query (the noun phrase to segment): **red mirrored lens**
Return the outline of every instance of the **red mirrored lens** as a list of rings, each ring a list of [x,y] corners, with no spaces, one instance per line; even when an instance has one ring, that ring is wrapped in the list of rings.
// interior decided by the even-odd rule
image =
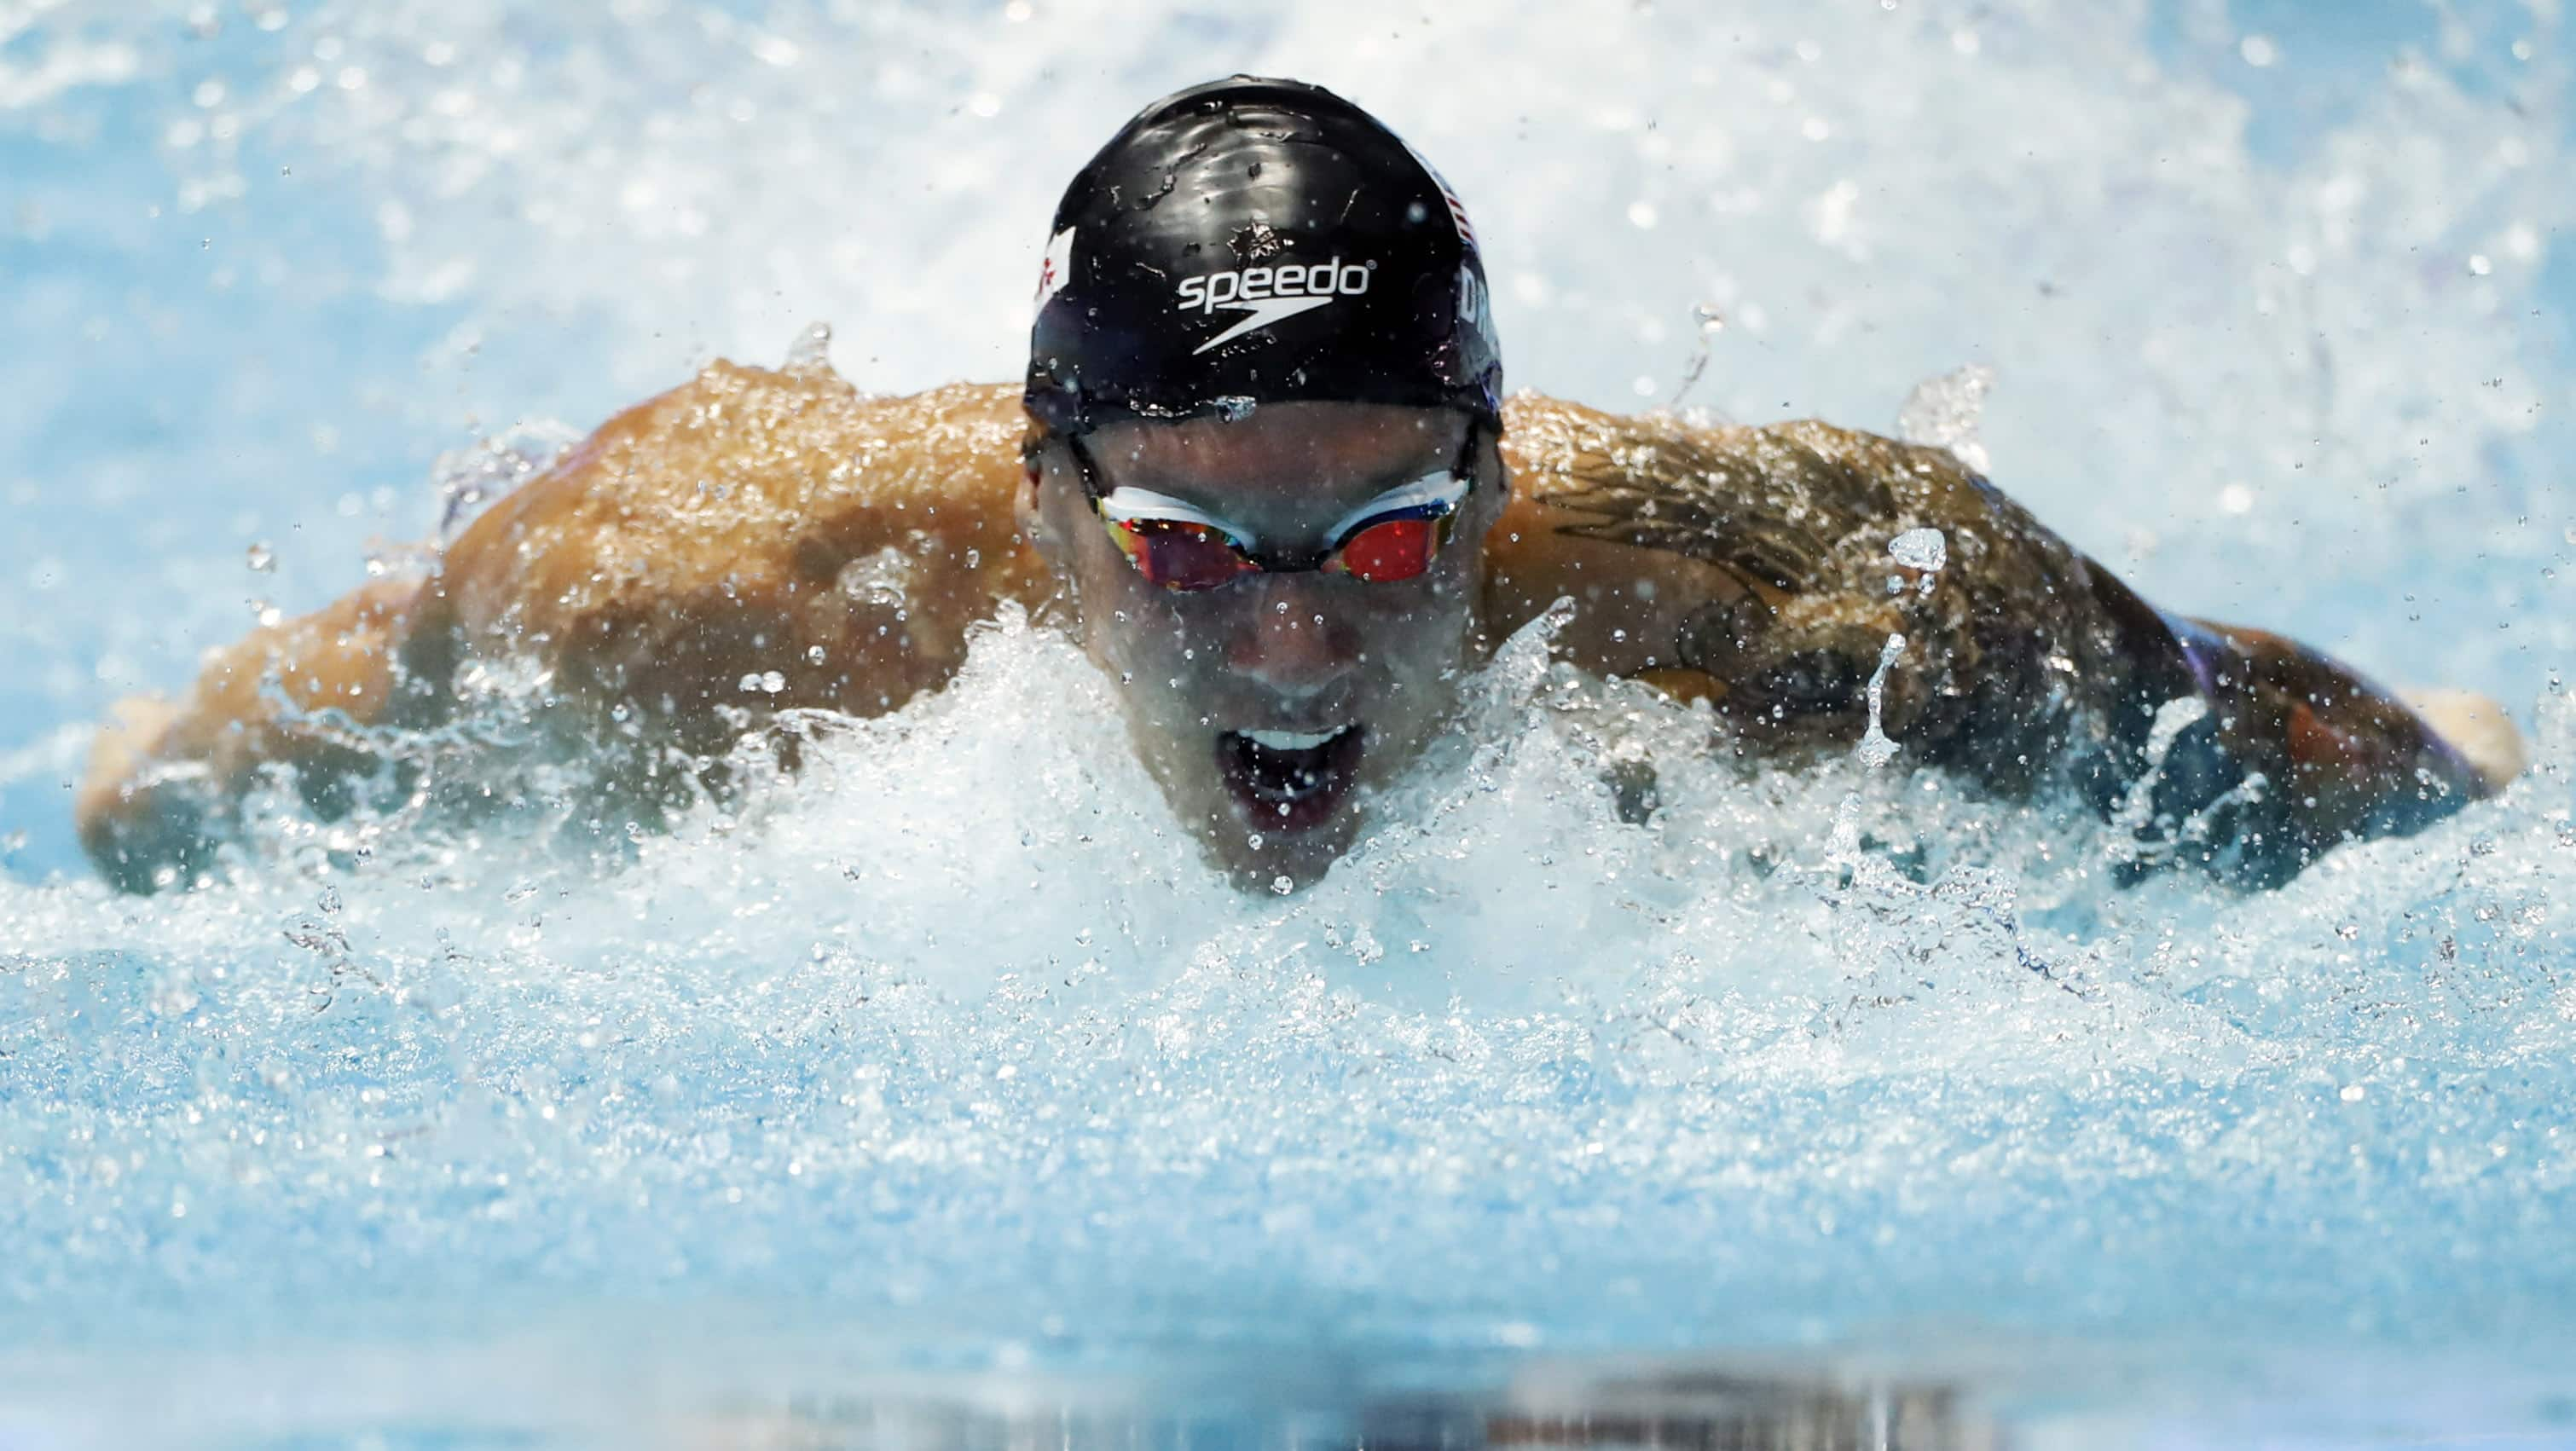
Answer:
[[[1215,587],[1259,568],[1219,531],[1204,525],[1181,521],[1151,520],[1110,520],[1110,526],[1123,551],[1150,583],[1172,590],[1201,590]]]
[[[1346,541],[1326,567],[1367,582],[1394,582],[1419,576],[1429,568],[1445,530],[1445,519],[1394,519],[1363,529]]]

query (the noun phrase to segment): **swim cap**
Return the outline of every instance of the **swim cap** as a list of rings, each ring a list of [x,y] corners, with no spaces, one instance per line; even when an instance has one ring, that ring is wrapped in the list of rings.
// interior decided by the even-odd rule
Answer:
[[[1040,280],[1025,398],[1029,413],[1047,431],[1080,434],[1118,419],[1232,415],[1265,401],[1324,400],[1455,408],[1498,421],[1502,375],[1480,255],[1462,204],[1424,161],[1368,113],[1324,89],[1289,80],[1237,77],[1180,91],[1143,109],[1075,176],[1057,210]]]

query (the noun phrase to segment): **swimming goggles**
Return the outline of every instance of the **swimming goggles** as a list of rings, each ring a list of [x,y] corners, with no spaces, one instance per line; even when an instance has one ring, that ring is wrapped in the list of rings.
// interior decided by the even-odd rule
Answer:
[[[1376,496],[1338,521],[1326,535],[1327,545],[1312,551],[1259,550],[1248,532],[1212,516],[1188,502],[1132,486],[1104,490],[1096,465],[1079,434],[1066,436],[1088,496],[1117,547],[1149,582],[1176,593],[1214,589],[1249,574],[1315,571],[1345,575],[1368,583],[1393,583],[1425,574],[1454,530],[1457,510],[1472,487],[1476,431],[1472,427],[1456,464]]]

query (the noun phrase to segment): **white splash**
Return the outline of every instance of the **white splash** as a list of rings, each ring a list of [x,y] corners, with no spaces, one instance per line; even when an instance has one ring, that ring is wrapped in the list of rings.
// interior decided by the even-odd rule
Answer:
[[[2167,1344],[2458,1345],[2499,1385],[2565,1342],[2576,1014],[2561,916],[2576,892],[2570,710],[2545,700],[2537,769],[2507,797],[2417,839],[2341,851],[2285,891],[2247,900],[2179,875],[2112,890],[2119,842],[2084,806],[1984,802],[1888,741],[1810,772],[1744,770],[1709,746],[1717,720],[1507,647],[1463,726],[1320,886],[1246,896],[1205,868],[1127,748],[1102,682],[1064,641],[1012,620],[979,639],[958,687],[879,722],[812,720],[798,775],[747,748],[740,797],[682,805],[660,835],[595,825],[595,785],[526,744],[493,818],[316,821],[282,782],[224,889],[135,904],[79,879],[63,806],[89,720],[120,690],[175,686],[239,618],[245,546],[293,542],[272,603],[297,610],[350,583],[311,563],[454,527],[569,439],[512,419],[600,420],[716,353],[765,358],[808,317],[841,318],[841,361],[873,390],[1015,374],[1054,187],[1145,97],[1234,68],[1312,75],[1381,110],[1460,187],[1483,238],[1515,382],[1614,405],[1705,346],[1694,395],[1724,417],[1868,419],[1965,354],[2018,381],[1953,373],[1910,422],[2087,546],[2155,530],[2143,588],[2161,604],[2300,630],[2384,673],[2530,697],[2576,647],[2562,475],[2571,376],[2534,314],[2571,214],[2559,21],[2544,7],[2457,5],[2398,68],[2279,31],[2263,84],[2313,74],[2343,87],[2332,130],[2286,140],[2222,16],[2113,5],[1474,7],[1412,25],[1336,0],[1232,22],[1177,4],[1012,6],[986,23],[923,7],[321,3],[195,35],[183,3],[36,11],[12,53],[49,78],[0,118],[23,256],[0,307],[35,348],[0,368],[1,481],[0,809],[35,838],[0,867],[0,1086],[1,1175],[0,1343],[35,1344],[72,1321],[175,1342],[417,1343],[542,1308],[593,1331],[660,1303],[683,1336],[719,1303],[1035,1357],[1285,1326],[1353,1365],[1504,1343],[1565,1349],[1900,1340],[1899,1356],[2100,1334]],[[245,1376],[221,1400],[327,1399],[336,1380]],[[1515,100],[1511,126],[1454,101],[1458,76]],[[447,499],[398,485],[448,450]],[[120,53],[72,89],[48,57]],[[880,560],[845,586],[900,598]]]
[[[1907,442],[1947,449],[1971,470],[1983,475],[1991,470],[1991,459],[1979,433],[1986,398],[1996,379],[1992,368],[1972,363],[1938,378],[1920,382],[1908,396],[1897,420],[1896,436]]]
[[[1889,541],[1888,552],[1894,561],[1908,568],[1925,571],[1938,571],[1945,566],[1947,558],[1946,535],[1937,528],[1921,527],[1902,532]]]

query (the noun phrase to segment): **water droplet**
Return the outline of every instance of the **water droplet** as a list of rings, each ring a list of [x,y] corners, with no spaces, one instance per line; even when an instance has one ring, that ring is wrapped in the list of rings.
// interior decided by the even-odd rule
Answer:
[[[1898,437],[1909,443],[1947,449],[1969,468],[1983,474],[1990,468],[1990,457],[1977,436],[1984,400],[1995,382],[1994,370],[1983,365],[1972,364],[1916,386],[1902,407],[1897,424]]]
[[[1867,768],[1875,770],[1883,766],[1897,754],[1898,746],[1883,731],[1884,685],[1889,672],[1905,650],[1906,638],[1900,633],[1892,633],[1884,645],[1881,658],[1867,686],[1868,724],[1864,736],[1855,753]]]
[[[784,360],[783,371],[796,375],[810,375],[830,372],[829,349],[833,333],[829,323],[817,321],[805,327],[792,342]]]
[[[1294,882],[1287,874],[1275,875],[1270,884],[1270,888],[1275,894],[1284,896],[1292,893],[1294,889]]]
[[[564,425],[547,421],[525,422],[467,447],[442,454],[432,469],[440,500],[439,544],[453,543],[487,503],[503,497],[548,468],[579,439],[579,435]]]
[[[1938,571],[1946,564],[1946,537],[1940,529],[1928,527],[1921,527],[1905,531],[1891,540],[1888,549],[1890,556],[1901,565],[1919,570]]]

